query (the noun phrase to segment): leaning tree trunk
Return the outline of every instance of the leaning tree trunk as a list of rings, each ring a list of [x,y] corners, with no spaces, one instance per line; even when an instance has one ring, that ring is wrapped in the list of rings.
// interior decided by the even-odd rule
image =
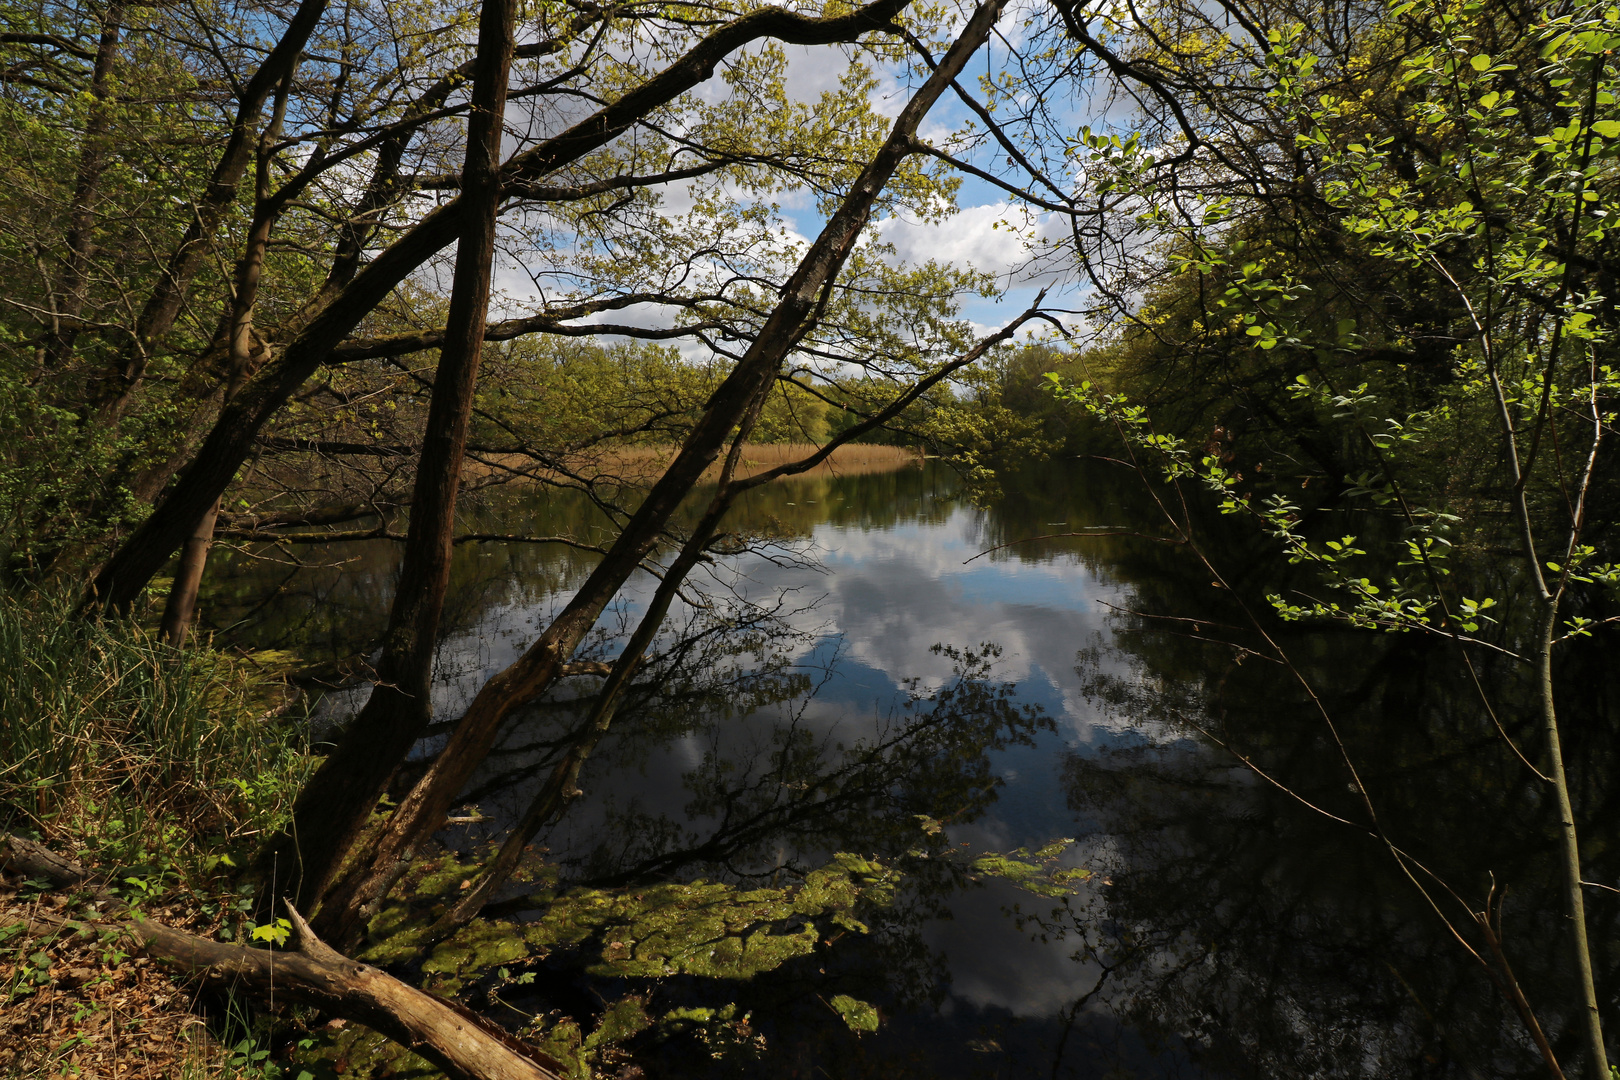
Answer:
[[[340,890],[320,913],[319,920],[345,922],[384,893],[395,879],[395,866],[439,828],[448,810],[491,747],[502,722],[512,710],[549,686],[615,594],[652,550],[669,519],[707,470],[757,395],[775,379],[784,358],[803,335],[864,228],[877,198],[899,164],[912,152],[917,126],[988,36],[1006,0],[985,0],[924,84],[902,110],[889,135],[802,260],[754,342],[714,394],[675,459],[644,500],[608,552],[563,611],[521,658],[493,677],[480,690],[435,761],[400,804],[377,840],[362,853]],[[306,873],[327,877],[346,852],[333,852],[324,863],[313,863],[305,856]]]
[[[117,57],[124,8],[121,0],[114,0],[104,16],[89,88],[88,112],[68,217],[63,272],[56,285],[48,336],[43,348],[43,366],[50,371],[60,367],[73,353],[86,300],[95,229],[95,210],[101,181],[110,157],[106,139],[109,115],[107,100],[112,69]]]
[[[217,229],[237,197],[237,189],[254,158],[254,131],[265,103],[298,64],[308,42],[326,12],[327,0],[303,0],[278,40],[249,80],[244,84],[226,144],[200,197],[196,201],[193,215],[141,311],[129,339],[103,383],[85,418],[89,421],[116,424],[132,402],[153,352],[168,334],[183,307],[191,281],[204,264]]]
[[[220,500],[208,509],[183,547],[162,615],[159,633],[160,639],[178,648],[184,645],[192,622],[220,507]]]
[[[428,931],[428,940],[442,940],[476,917],[490,897],[516,869],[528,845],[545,825],[557,819],[578,792],[577,779],[586,761],[612,724],[620,699],[662,623],[682,583],[701,558],[729,508],[741,493],[781,477],[806,472],[829,458],[836,448],[889,422],[946,377],[982,358],[989,350],[1011,339],[1018,329],[1037,315],[1047,292],[1043,289],[1029,309],[952,361],[944,365],[875,414],[839,434],[813,454],[745,480],[732,480],[743,446],[765,397],[756,398],[753,410],[742,423],[720,477],[717,493],[672,564],[667,568],[640,622],[612,667],[594,702],[581,734],[565,753],[482,875]],[[373,895],[344,931],[352,934],[354,925],[374,912],[380,897]]]
[[[222,403],[228,403],[247,381],[254,365],[253,322],[270,235],[283,204],[271,198],[270,185],[271,153],[281,134],[291,82],[296,71],[296,64],[287,71],[278,87],[272,117],[258,140],[254,215],[243,257],[237,271],[235,295],[227,328],[227,366],[220,394]],[[159,637],[178,648],[184,644],[194,613],[222,500],[218,497],[202,515],[183,548],[161,621]]]
[[[710,542],[739,491],[731,482],[741,453],[772,387],[768,383],[755,398],[737,431],[719,477],[715,495],[663,577],[634,632],[615,661],[593,704],[582,734],[573,742],[481,876],[429,931],[430,938],[443,939],[477,916],[489,896],[507,880],[538,831],[556,818],[579,793],[576,782],[584,764],[609,729],[624,692],[658,632],[681,585],[706,552]],[[382,896],[373,894],[364,906],[344,908],[349,922],[340,928],[344,941],[357,932]]]
[[[396,768],[431,721],[431,677],[439,624],[450,575],[456,503],[485,331],[501,191],[500,169],[504,111],[514,46],[516,0],[485,0],[481,13],[462,188],[464,229],[458,247],[446,333],[436,373],[414,488],[402,566],[372,692],[363,709],[303,791],[296,808],[294,833],[268,848],[268,875],[260,906],[291,884],[304,904],[319,896],[339,856],[347,851]]]
[[[417,269],[460,235],[466,205],[460,196],[433,211],[367,263],[340,292],[320,297],[319,310],[302,321],[295,334],[222,412],[176,482],[94,576],[80,601],[79,615],[90,616],[100,609],[127,610],[188,536],[209,505],[222,494],[252,450],[264,425],[321,366],[368,314]],[[609,143],[653,111],[707,80],[726,57],[763,37],[801,46],[853,41],[866,33],[885,30],[910,0],[874,0],[870,4],[838,16],[815,18],[773,7],[760,9],[718,28],[663,71],[576,124],[509,161],[503,177],[509,193],[518,193]]]

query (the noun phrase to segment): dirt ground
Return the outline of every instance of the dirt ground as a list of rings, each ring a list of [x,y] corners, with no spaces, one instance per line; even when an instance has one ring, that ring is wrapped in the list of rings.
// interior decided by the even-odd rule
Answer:
[[[16,881],[0,883],[0,1078],[11,1080],[55,1080],[59,1078],[123,1078],[130,1080],[191,1080],[265,1074],[249,1050],[235,1055],[215,1038],[194,1010],[192,994],[146,957],[130,955],[128,942],[115,932],[77,932],[61,923],[94,914],[74,907],[60,894],[38,892]],[[207,932],[181,909],[154,910],[151,914],[167,923]]]

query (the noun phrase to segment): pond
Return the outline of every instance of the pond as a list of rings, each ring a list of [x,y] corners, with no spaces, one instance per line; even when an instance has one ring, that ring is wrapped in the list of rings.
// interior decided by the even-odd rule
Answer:
[[[1508,1077],[1545,1075],[1509,1001],[1443,923],[1490,904],[1514,971],[1566,1061],[1579,1057],[1548,795],[1504,744],[1444,643],[1258,619],[1283,642],[1322,708],[1289,671],[1261,656],[1248,617],[1270,591],[1309,584],[1238,522],[1198,518],[1200,540],[1229,589],[1167,534],[1139,478],[1101,462],[1060,462],[1033,468],[985,506],[968,500],[950,470],[933,461],[918,469],[795,480],[755,491],[727,526],[756,540],[750,551],[717,558],[670,621],[659,656],[584,771],[581,797],[539,843],[567,881],[610,885],[670,877],[781,882],[841,851],[897,860],[929,839],[956,852],[853,935],[748,983],[718,989],[674,980],[669,1000],[738,1000],[766,1049],[725,1059],[736,1075],[857,1077]],[[301,550],[297,567],[263,550],[216,559],[203,609],[246,644],[339,658],[369,647],[385,618],[398,547],[375,541]],[[461,545],[436,675],[435,716],[453,719],[478,686],[522,650],[591,567],[589,552],[535,543]],[[595,680],[583,677],[525,711],[508,729],[443,840],[466,850],[496,837],[521,814]],[[1566,659],[1583,699],[1564,703],[1591,881],[1620,885],[1615,773],[1616,702],[1601,647]],[[477,512],[492,532],[588,536],[601,519],[577,495],[532,491],[491,500]],[[962,869],[973,854],[1037,847],[1069,839],[1061,861],[1091,874],[1058,901]],[[1618,895],[1595,890],[1589,901],[1604,1000],[1616,997]],[[656,582],[640,574],[581,654],[610,658]],[[841,993],[874,1003],[884,1018],[877,1034],[852,1035],[826,1002]],[[1385,836],[1427,869],[1410,877],[1366,825],[1346,760],[1370,791]],[[675,1048],[642,1066],[649,1076],[723,1075],[702,1053]],[[563,970],[576,999],[538,994],[515,1003],[538,1010],[579,1006],[595,989]],[[1521,692],[1513,669],[1483,661],[1479,674],[1510,706]],[[336,721],[363,699],[364,686],[328,694],[319,715]],[[1534,752],[1531,710],[1506,708],[1497,719]]]

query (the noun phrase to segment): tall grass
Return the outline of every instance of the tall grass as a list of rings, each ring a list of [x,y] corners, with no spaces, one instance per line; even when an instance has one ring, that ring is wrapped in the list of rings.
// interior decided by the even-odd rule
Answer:
[[[30,831],[99,858],[131,864],[156,863],[179,869],[243,852],[256,835],[279,824],[308,768],[293,724],[272,718],[279,689],[242,661],[208,649],[175,650],[132,622],[89,624],[70,618],[66,604],[35,593],[17,596],[0,593],[0,828]]]

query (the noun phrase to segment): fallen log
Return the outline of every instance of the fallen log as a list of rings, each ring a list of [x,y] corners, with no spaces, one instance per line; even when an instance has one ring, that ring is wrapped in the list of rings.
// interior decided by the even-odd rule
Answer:
[[[149,957],[172,965],[212,986],[261,999],[308,1004],[329,1015],[365,1025],[434,1063],[455,1080],[560,1080],[565,1067],[457,1003],[417,989],[380,970],[345,957],[319,940],[298,911],[287,905],[287,917],[294,930],[286,948],[273,950],[234,945],[205,938],[146,919],[96,884],[93,873],[36,843],[17,837],[0,835],[0,873],[45,880],[59,888],[88,888],[100,909],[91,920],[64,920],[65,927],[123,930]]]

